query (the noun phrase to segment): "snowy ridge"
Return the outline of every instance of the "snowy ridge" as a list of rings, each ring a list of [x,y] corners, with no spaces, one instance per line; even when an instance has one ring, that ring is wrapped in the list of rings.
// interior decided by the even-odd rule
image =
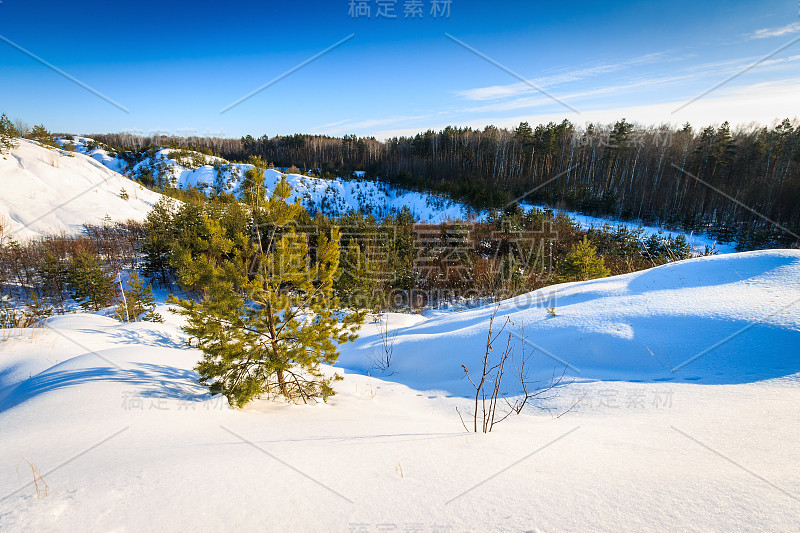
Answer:
[[[330,180],[298,174],[286,174],[277,169],[268,169],[265,173],[265,181],[268,191],[272,190],[284,173],[293,190],[292,200],[299,198],[302,204],[312,213],[318,210],[329,216],[338,217],[352,210],[372,215],[379,219],[398,212],[406,205],[418,221],[436,223],[449,220],[466,220],[477,216],[466,206],[443,197],[398,189],[382,183],[358,178]],[[181,189],[196,188],[210,194],[215,190],[238,194],[244,174],[254,166],[247,164],[231,163],[219,158],[193,152],[188,152],[205,163],[196,167],[180,159],[179,150],[164,148],[157,150],[153,157],[148,157],[128,168],[124,161],[102,148],[87,149],[91,139],[83,137],[76,137],[71,141],[62,141],[73,145],[78,153],[83,153],[113,170],[135,178],[145,171]]]
[[[19,146],[0,158],[0,176],[2,183],[0,190],[0,220],[4,227],[4,235],[19,241],[46,234],[79,232],[84,224],[101,224],[107,215],[112,220],[122,221],[130,219],[143,220],[153,205],[161,198],[160,194],[153,192],[86,156],[43,147],[32,141],[19,139]],[[121,196],[122,188],[126,191],[129,197],[126,201]]]

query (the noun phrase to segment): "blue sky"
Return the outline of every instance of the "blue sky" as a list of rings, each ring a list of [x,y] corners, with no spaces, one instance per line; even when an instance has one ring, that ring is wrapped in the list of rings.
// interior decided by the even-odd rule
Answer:
[[[0,110],[31,123],[44,123],[50,130],[86,133],[128,131],[141,134],[214,135],[230,137],[304,133],[375,135],[380,138],[454,125],[511,126],[525,119],[533,124],[566,118],[579,125],[592,121],[611,122],[621,117],[647,124],[691,122],[697,126],[727,120],[736,124],[800,116],[800,40],[800,20],[797,0],[701,2],[555,2],[450,0],[448,16],[431,17],[432,0],[396,0],[393,19],[376,16],[383,0],[366,0],[371,16],[351,17],[349,0],[239,3],[155,2],[49,2],[34,0],[3,0],[0,4],[0,36],[53,65],[92,89],[79,86],[6,42],[0,42]],[[350,39],[226,112],[219,111],[351,35]],[[676,113],[677,108],[730,77],[737,76]],[[421,3],[422,17],[405,18],[405,8]],[[746,72],[741,71],[783,46],[787,47]],[[100,93],[128,110],[119,109],[94,93]]]

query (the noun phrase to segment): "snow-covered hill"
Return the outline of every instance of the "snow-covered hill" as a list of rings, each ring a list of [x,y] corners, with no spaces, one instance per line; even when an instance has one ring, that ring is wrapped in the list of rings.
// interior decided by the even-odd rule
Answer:
[[[565,363],[574,382],[560,388],[557,395],[503,422],[489,435],[466,434],[456,411],[472,412],[461,364],[475,370],[482,357],[491,308],[412,315],[390,314],[390,327],[397,331],[391,368],[383,374],[371,367],[370,352],[380,348],[377,325],[368,322],[356,344],[345,346],[339,365],[347,373],[328,405],[293,406],[262,400],[238,412],[197,385],[192,367],[201,354],[185,345],[178,318],[161,309],[168,323],[124,325],[102,316],[78,314],[50,319],[46,328],[11,331],[0,345],[0,524],[2,531],[124,530],[425,531],[753,531],[798,531],[800,445],[800,251],[775,250],[693,259],[623,276],[547,288],[499,305],[496,324],[509,317],[537,347],[531,358],[534,377],[547,379]],[[49,493],[39,500],[28,461],[38,467]],[[552,318],[544,307],[556,307]]]
[[[465,220],[477,215],[466,206],[444,197],[398,189],[376,181],[356,178],[330,180],[298,174],[288,173],[287,179],[293,190],[292,199],[299,197],[304,206],[312,213],[319,209],[328,216],[338,217],[352,210],[370,213],[379,219],[399,211],[405,206],[410,208],[417,221],[438,223],[447,220]],[[162,148],[130,166],[118,156],[101,147],[93,147],[91,139],[82,136],[60,142],[73,145],[77,153],[84,153],[111,169],[137,179],[144,173],[178,188],[198,188],[209,194],[215,189],[237,194],[244,175],[253,165],[230,163],[220,158],[187,151],[183,151],[167,148]],[[280,169],[268,169],[265,173],[265,181],[268,191],[272,190],[283,174]]]
[[[319,210],[329,216],[338,217],[352,210],[373,214],[378,220],[408,207],[418,222],[433,223],[456,220],[484,220],[487,212],[477,212],[466,205],[442,196],[400,189],[379,181],[363,179],[363,172],[358,172],[352,178],[331,180],[291,173],[286,176],[293,190],[292,199],[299,197],[304,206],[313,213]],[[245,164],[233,164],[219,158],[185,150],[162,148],[130,166],[122,158],[84,136],[60,142],[72,145],[78,153],[84,153],[109,168],[138,180],[143,173],[180,188],[199,188],[209,194],[215,189],[237,194],[244,174],[253,166]],[[735,251],[734,245],[718,243],[704,235],[682,233],[695,252],[702,253],[708,248],[715,247],[721,254]],[[567,212],[577,225],[585,229],[601,227],[609,223],[613,226],[623,225],[632,230],[640,228],[637,223],[614,221]],[[270,169],[264,174],[268,190],[272,190],[281,177],[281,170]],[[682,232],[666,232],[656,227],[642,227],[644,239],[654,234],[676,235]],[[524,204],[525,208],[542,207]]]
[[[80,231],[83,224],[101,224],[107,215],[112,220],[124,221],[129,219],[142,220],[161,196],[84,155],[45,148],[32,141],[20,139],[19,146],[0,158],[0,221],[4,228],[4,236],[22,240],[40,235],[65,232],[72,233]],[[127,192],[128,200],[121,198],[123,188]]]

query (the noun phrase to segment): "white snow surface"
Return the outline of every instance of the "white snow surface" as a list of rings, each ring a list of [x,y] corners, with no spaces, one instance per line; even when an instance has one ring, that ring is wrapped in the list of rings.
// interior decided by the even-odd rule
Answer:
[[[4,227],[4,237],[11,237],[18,241],[48,234],[80,232],[83,224],[102,224],[106,214],[111,220],[124,221],[129,219],[143,220],[160,195],[121,175],[86,155],[45,148],[32,141],[18,138],[19,146],[0,158],[0,222]],[[123,187],[129,196],[127,201],[120,197]]]
[[[261,399],[238,411],[197,384],[193,367],[202,354],[186,345],[179,318],[160,307],[167,323],[122,324],[104,316],[80,314],[51,318],[43,328],[7,331],[0,351],[0,531],[386,531],[754,531],[798,531],[800,521],[800,251],[776,250],[697,258],[623,276],[551,287],[500,304],[495,324],[513,320],[506,328],[537,346],[529,361],[533,378],[546,379],[569,363],[567,384],[484,435],[465,432],[455,407],[469,420],[472,402],[461,364],[477,373],[493,308],[380,316],[396,334],[392,363],[385,373],[372,368],[370,357],[381,351],[377,323],[366,322],[359,340],[343,347],[337,367],[345,376],[328,404],[297,406]],[[49,493],[38,499],[28,461],[39,468]],[[512,396],[519,387],[509,374],[503,388]],[[514,340],[515,355],[520,355],[521,341]]]

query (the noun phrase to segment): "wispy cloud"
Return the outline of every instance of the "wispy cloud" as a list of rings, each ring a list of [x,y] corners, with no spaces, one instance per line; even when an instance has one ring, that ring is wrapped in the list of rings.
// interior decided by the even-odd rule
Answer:
[[[644,90],[653,91],[660,91],[658,99],[663,100],[666,95],[674,98],[674,94],[664,94],[665,89],[672,91],[678,83],[684,89],[699,83],[728,75],[740,71],[745,66],[753,61],[754,57],[740,57],[721,61],[687,65],[681,69],[672,71],[668,74],[660,76],[651,73],[647,75],[617,77],[612,84],[602,84],[594,82],[588,87],[584,84],[578,84],[569,92],[562,92],[562,96],[571,101],[600,103],[598,97],[611,96],[616,103],[634,93],[640,93]],[[494,98],[492,102],[460,108],[457,112],[470,114],[490,112],[497,112],[550,107],[551,101],[537,95],[515,95],[509,92],[510,96]],[[762,62],[758,67],[760,74],[792,71],[800,59],[800,54],[782,58],[775,58]]]
[[[636,90],[655,87],[662,87],[692,77],[688,75],[681,76],[670,76],[657,78],[636,80],[628,83],[596,87],[591,89],[563,94],[564,98],[572,100],[578,100],[587,98],[612,94],[617,96]],[[547,106],[552,103],[544,97],[527,96],[511,100],[492,103],[475,107],[466,108],[461,111],[471,113],[494,111],[506,111]]]
[[[617,72],[630,67],[661,61],[665,58],[665,52],[657,52],[633,58],[622,62],[602,64],[559,72],[546,76],[530,79],[531,84],[543,87],[554,87],[568,83],[573,82],[600,75]],[[492,86],[465,90],[457,92],[457,95],[469,100],[485,100],[506,98],[534,92],[530,85],[519,82],[514,84]]]
[[[631,121],[646,125],[657,125],[663,123],[679,125],[687,121],[696,126],[701,126],[729,121],[732,125],[769,124],[776,119],[788,118],[795,119],[800,118],[795,106],[796,96],[800,90],[800,78],[762,82],[747,85],[718,90],[715,97],[704,99],[701,105],[693,109],[686,109],[674,115],[670,114],[680,102],[673,99],[658,104],[627,105],[616,103],[598,102],[594,107],[586,106],[580,117],[587,122],[610,124],[624,116]],[[522,121],[533,121],[537,123],[558,122],[565,118],[562,112],[544,114],[472,118],[464,121],[464,125],[475,127],[488,124],[493,124],[499,127],[514,127]]]
[[[344,133],[356,133],[364,130],[368,130],[377,126],[385,126],[424,119],[430,118],[435,115],[441,115],[446,112],[439,112],[437,113],[428,113],[416,115],[396,116],[377,119],[346,119],[312,128],[311,133],[322,133],[332,135]]]
[[[668,123],[674,126],[689,122],[697,127],[720,123],[727,120],[734,126],[748,127],[752,124],[767,125],[784,118],[796,119],[800,117],[795,110],[796,96],[800,90],[800,77],[725,88],[717,92],[714,97],[705,98],[696,108],[683,110],[677,114],[670,114],[681,101],[673,99],[655,104],[625,105],[618,102],[600,101],[585,107],[581,114],[584,123],[611,124],[623,117],[643,125],[657,125]],[[440,130],[449,125],[481,129],[490,124],[498,127],[513,128],[523,121],[538,123],[559,122],[567,117],[562,111],[528,113],[513,116],[470,114],[465,109],[463,113],[456,113],[437,123],[422,121],[409,127],[391,128],[373,133],[376,138],[385,139],[397,136],[411,136],[427,129]]]
[[[800,22],[796,22],[781,27],[773,28],[766,28],[760,29],[749,35],[749,39],[760,39],[781,36],[800,32]]]

